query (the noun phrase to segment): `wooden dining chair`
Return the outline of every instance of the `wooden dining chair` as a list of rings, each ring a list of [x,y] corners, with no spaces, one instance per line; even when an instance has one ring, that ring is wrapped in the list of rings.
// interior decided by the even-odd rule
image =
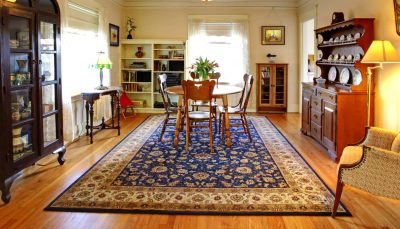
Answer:
[[[244,74],[243,78],[244,84],[241,96],[237,105],[228,107],[229,121],[236,119],[230,115],[240,115],[240,123],[230,123],[230,126],[242,126],[243,131],[230,132],[233,133],[243,133],[247,134],[250,142],[252,142],[252,140],[247,120],[246,116],[247,112],[247,108],[254,80],[252,75]],[[223,106],[218,106],[219,112],[219,131],[220,133],[222,128],[222,137],[224,143],[225,141],[224,139],[225,135],[225,115],[224,117],[225,110]]]
[[[162,98],[165,111],[164,114],[165,114],[165,118],[164,120],[162,129],[160,134],[159,141],[161,141],[166,130],[167,126],[175,126],[175,118],[171,118],[171,115],[177,115],[178,113],[178,109],[180,109],[176,106],[173,106],[169,97],[165,90],[167,86],[166,83],[167,77],[166,73],[158,76],[158,82],[160,89],[160,94]],[[183,112],[181,112],[182,116],[181,119],[182,121],[180,125],[181,129],[183,125]],[[175,130],[173,131],[166,131],[169,132],[174,132]]]
[[[186,152],[188,149],[190,138],[190,134],[193,133],[196,128],[208,128],[208,131],[204,132],[199,131],[198,134],[209,134],[210,142],[210,151],[213,152],[213,140],[212,119],[213,119],[212,115],[213,107],[211,102],[213,97],[212,96],[215,84],[215,81],[202,81],[198,82],[187,80],[182,80],[182,85],[184,92],[184,110],[189,112],[185,112],[186,128]],[[204,101],[209,103],[208,111],[188,111],[188,107],[189,101],[199,100]],[[206,122],[208,120],[208,125],[202,123]]]
[[[215,97],[213,101],[211,101],[211,104],[213,108],[212,115],[213,115],[214,123],[215,130],[217,130],[217,111],[218,105],[216,101],[216,99]],[[192,101],[194,102],[190,105],[192,106],[192,110],[198,110],[199,107],[209,107],[209,102],[203,101]],[[221,75],[219,72],[216,72],[209,75],[209,79],[212,80],[216,81],[216,87],[218,87],[219,77],[220,79]]]

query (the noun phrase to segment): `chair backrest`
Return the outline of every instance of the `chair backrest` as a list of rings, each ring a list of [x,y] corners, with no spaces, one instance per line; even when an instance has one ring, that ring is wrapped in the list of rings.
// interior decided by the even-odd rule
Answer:
[[[220,77],[221,77],[221,73],[220,72],[217,72],[209,74],[209,79],[214,80],[216,81],[216,85],[218,86],[218,82]]]
[[[167,112],[172,105],[169,97],[165,90],[167,86],[166,84],[167,76],[166,74],[161,74],[163,75],[158,75],[158,81],[160,88],[160,93],[163,100],[164,107]]]
[[[240,104],[240,108],[245,111],[246,111],[247,107],[251,94],[252,87],[254,82],[254,79],[252,75],[245,74],[244,79],[244,86],[243,91],[244,97],[241,103]]]
[[[195,100],[210,101],[212,98],[212,94],[214,89],[215,83],[215,81],[208,81],[210,80],[200,81],[182,80],[182,86],[184,91],[184,95],[185,105],[186,107],[188,99]]]
[[[248,80],[250,75],[246,73],[245,73],[243,77],[243,87],[240,98],[238,104],[234,107],[241,107],[243,103],[244,99],[244,97],[247,85]]]

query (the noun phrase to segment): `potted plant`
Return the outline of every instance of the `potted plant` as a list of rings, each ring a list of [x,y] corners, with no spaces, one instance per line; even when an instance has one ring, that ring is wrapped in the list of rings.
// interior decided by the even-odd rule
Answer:
[[[216,68],[219,67],[217,63],[215,61],[211,61],[206,58],[198,57],[197,59],[196,57],[196,62],[193,64],[191,66],[189,70],[190,74],[193,79],[207,80],[209,79],[209,75],[210,73],[214,73]]]
[[[131,31],[135,31],[136,27],[134,24],[133,18],[128,17],[126,25],[127,33],[128,31],[127,39],[132,39]]]

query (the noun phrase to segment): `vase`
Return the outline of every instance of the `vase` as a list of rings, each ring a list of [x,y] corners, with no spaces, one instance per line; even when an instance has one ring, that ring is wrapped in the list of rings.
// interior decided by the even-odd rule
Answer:
[[[127,39],[132,39],[131,31],[129,31],[127,37]]]
[[[136,57],[138,58],[142,58],[144,56],[144,52],[142,51],[143,49],[143,47],[137,47],[138,50],[135,54]]]

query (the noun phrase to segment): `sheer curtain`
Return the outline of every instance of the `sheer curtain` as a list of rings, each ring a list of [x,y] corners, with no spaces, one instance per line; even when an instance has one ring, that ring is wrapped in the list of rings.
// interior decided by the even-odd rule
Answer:
[[[64,1],[62,5],[62,9],[65,15],[62,19],[62,50],[63,110],[63,114],[64,138],[66,142],[70,142],[77,138],[85,129],[85,118],[83,114],[79,114],[82,109],[83,104],[80,100],[80,94],[83,90],[92,89],[100,84],[99,77],[99,70],[94,67],[99,51],[107,52],[107,41],[105,33],[103,12],[97,7],[95,2],[91,1],[75,0],[77,1]],[[111,110],[108,96],[102,98],[96,102],[94,116],[95,122],[99,122],[103,114],[107,120],[111,115]],[[104,70],[104,78],[103,85],[109,84],[109,71]],[[74,100],[80,101],[80,108],[73,105]]]
[[[220,82],[224,82],[235,85],[241,85],[244,73],[249,72],[249,62],[248,43],[249,37],[248,24],[248,20],[247,16],[237,15],[223,15],[219,16],[201,15],[193,15],[188,17],[188,64],[194,63],[196,58],[200,56],[205,57],[211,60],[215,60],[219,65],[217,71],[221,72]]]

